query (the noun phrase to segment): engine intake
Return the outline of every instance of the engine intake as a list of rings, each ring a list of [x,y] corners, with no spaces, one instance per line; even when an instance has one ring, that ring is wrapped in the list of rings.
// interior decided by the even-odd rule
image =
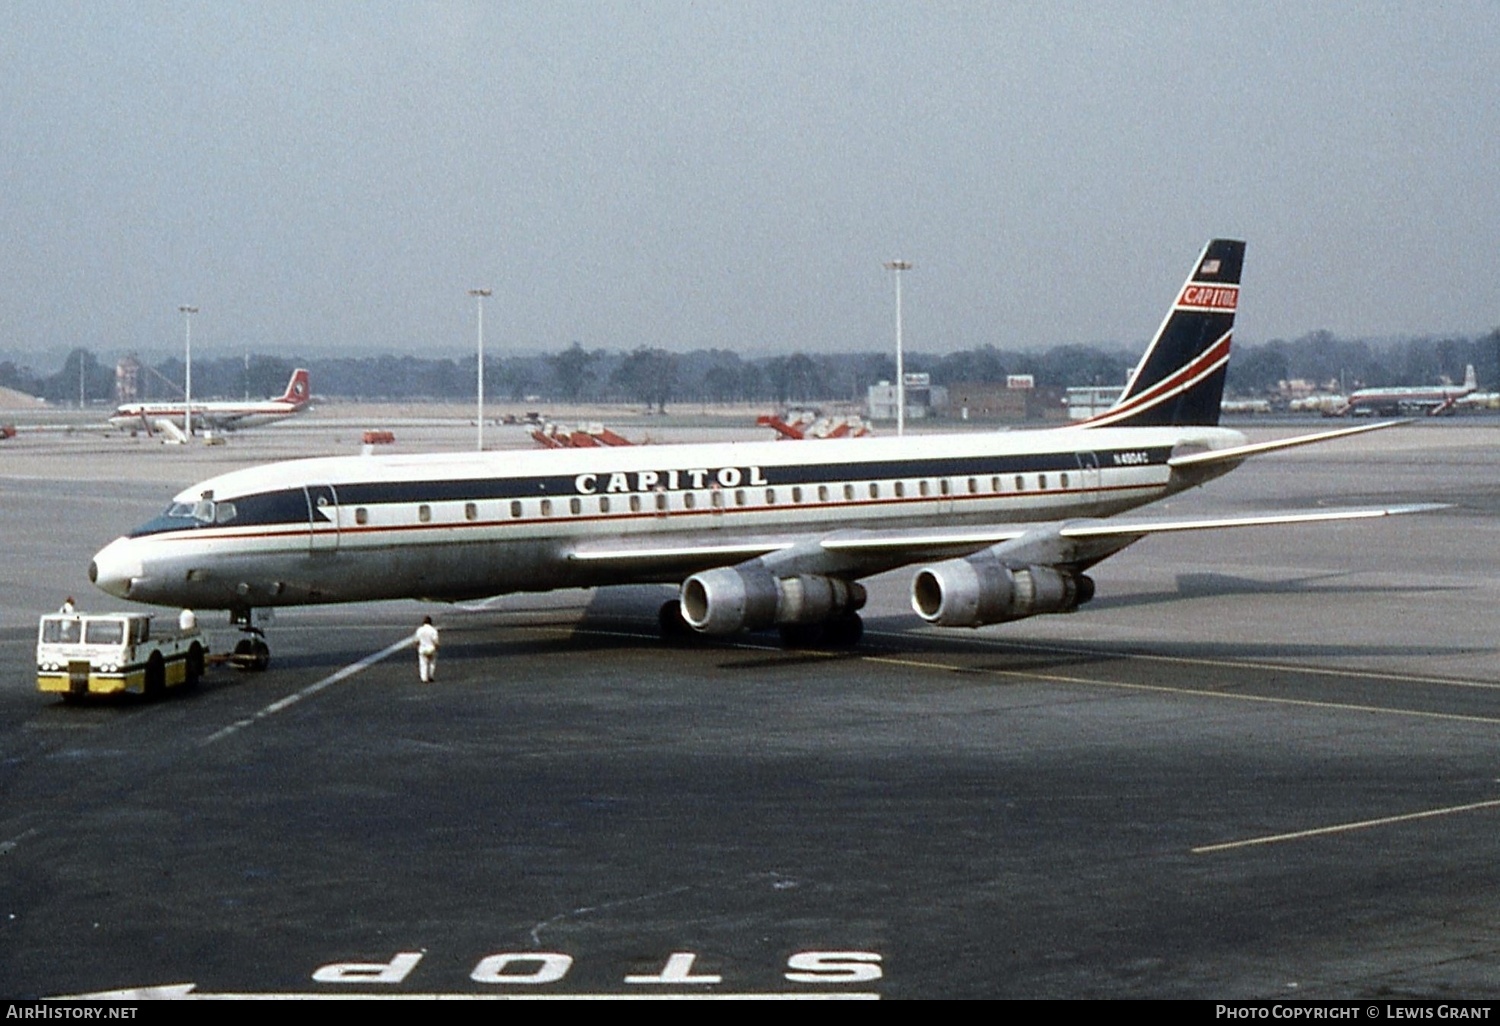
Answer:
[[[820,623],[863,607],[867,598],[865,588],[856,582],[819,575],[801,575],[779,578],[763,565],[753,564],[711,570],[690,576],[681,587],[682,618],[697,631],[712,635],[729,635],[744,630],[758,630],[777,625]]]
[[[1042,614],[1071,612],[1094,597],[1094,583],[1090,577],[1047,566],[1031,565],[1019,568],[1006,567],[990,550],[969,557],[946,561],[918,570],[912,584],[912,607],[925,621],[939,626],[976,627]]]

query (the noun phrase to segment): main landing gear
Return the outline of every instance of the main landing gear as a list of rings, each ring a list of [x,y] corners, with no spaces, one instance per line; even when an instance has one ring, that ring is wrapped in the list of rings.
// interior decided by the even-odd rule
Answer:
[[[268,668],[270,659],[270,650],[265,638],[264,631],[253,624],[253,610],[231,610],[231,623],[238,626],[244,636],[234,647],[231,659],[232,664],[238,669],[255,672],[262,672]]]
[[[823,622],[783,624],[776,627],[783,647],[790,649],[818,648],[851,649],[857,646],[863,635],[863,621],[857,612],[847,612]],[[680,645],[685,644],[705,636],[696,631],[683,619],[680,600],[674,599],[664,603],[660,608],[658,616],[660,636],[665,643]]]

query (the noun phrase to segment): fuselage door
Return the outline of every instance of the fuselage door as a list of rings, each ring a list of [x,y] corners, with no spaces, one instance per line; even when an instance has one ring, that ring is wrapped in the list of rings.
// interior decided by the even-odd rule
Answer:
[[[1096,452],[1075,452],[1079,473],[1080,502],[1090,505],[1098,501],[1101,482],[1100,465]]]
[[[330,485],[308,485],[304,487],[309,511],[309,551],[313,552],[337,550],[339,542],[338,500],[335,489]]]

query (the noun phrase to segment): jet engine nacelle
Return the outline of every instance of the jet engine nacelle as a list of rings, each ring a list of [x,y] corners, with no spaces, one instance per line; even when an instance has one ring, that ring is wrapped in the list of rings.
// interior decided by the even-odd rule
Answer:
[[[726,635],[745,630],[757,630],[777,625],[820,623],[863,607],[866,599],[865,587],[857,583],[820,575],[775,576],[767,567],[752,564],[704,571],[686,579],[681,588],[682,618],[697,631],[712,635]]]
[[[1048,566],[1030,565],[1019,568],[1007,567],[989,550],[973,556],[946,561],[918,570],[912,584],[912,607],[923,619],[938,626],[975,627],[1014,620],[1040,614],[1071,612],[1094,596],[1094,584],[1091,578]]]

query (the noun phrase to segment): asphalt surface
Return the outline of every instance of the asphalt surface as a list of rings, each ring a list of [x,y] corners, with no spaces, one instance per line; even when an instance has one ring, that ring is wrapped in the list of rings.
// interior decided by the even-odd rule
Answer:
[[[653,637],[662,588],[515,596],[465,608],[404,603],[280,612],[269,630],[272,668],[260,675],[215,669],[196,690],[153,701],[69,706],[34,691],[34,619],[72,593],[86,609],[112,606],[86,583],[87,559],[113,535],[155,514],[178,488],[225,467],[314,447],[313,433],[186,452],[118,440],[26,436],[0,454],[7,592],[0,599],[0,996],[22,998],[171,987],[197,994],[723,995],[728,993],[908,997],[1497,998],[1500,983],[1500,422],[1449,420],[1260,459],[1169,506],[1179,514],[1437,500],[1455,504],[1444,512],[1386,520],[1152,538],[1099,566],[1097,600],[1082,612],[963,632],[926,628],[906,608],[906,572],[874,580],[865,643],[854,653],[782,650],[771,636],[670,648]],[[444,632],[436,685],[418,684],[413,650],[399,646],[428,612]],[[236,640],[217,615],[201,615],[220,649]]]

